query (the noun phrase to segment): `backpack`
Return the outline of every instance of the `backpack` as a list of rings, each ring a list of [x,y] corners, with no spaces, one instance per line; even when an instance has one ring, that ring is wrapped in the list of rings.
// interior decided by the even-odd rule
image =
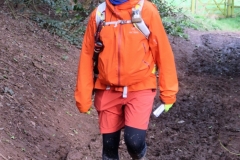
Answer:
[[[132,19],[130,20],[121,20],[108,22],[104,22],[105,24],[103,25],[114,25],[115,27],[119,24],[121,24],[119,25],[131,23],[147,38],[148,38],[150,34],[150,32],[140,15],[142,8],[144,4],[144,0],[140,0],[138,4],[132,10]],[[102,2],[97,8],[96,15],[96,22],[97,26],[99,25],[100,21],[105,21],[105,16],[106,2]]]

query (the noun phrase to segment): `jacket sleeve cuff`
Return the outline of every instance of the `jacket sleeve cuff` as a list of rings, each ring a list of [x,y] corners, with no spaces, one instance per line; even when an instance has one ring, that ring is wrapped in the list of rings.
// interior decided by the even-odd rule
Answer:
[[[83,107],[77,102],[76,101],[76,105],[80,113],[84,113],[88,112],[91,107],[90,106],[88,107]]]
[[[159,97],[164,104],[172,104],[176,102],[176,95],[170,96],[166,96],[168,97],[161,95]]]

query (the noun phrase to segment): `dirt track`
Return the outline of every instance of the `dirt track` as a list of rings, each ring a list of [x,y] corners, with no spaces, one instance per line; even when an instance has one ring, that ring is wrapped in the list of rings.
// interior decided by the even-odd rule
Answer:
[[[73,97],[79,54],[79,50],[60,39],[35,26],[32,22],[22,19],[14,20],[8,15],[0,13],[0,111],[0,160],[21,160],[25,159],[44,160],[77,160],[84,159],[101,160],[101,136],[98,131],[96,111],[93,109],[90,115],[78,114]],[[148,151],[147,155],[150,160],[191,160],[227,160],[233,160],[240,159],[240,99],[239,95],[240,89],[240,33],[202,32],[189,30],[190,42],[180,38],[169,38],[175,55],[180,85],[177,103],[168,113],[161,115],[158,119],[152,116],[147,137]],[[130,159],[128,155],[123,141],[121,141],[120,151],[121,159],[126,160]],[[154,106],[159,104],[157,97]]]

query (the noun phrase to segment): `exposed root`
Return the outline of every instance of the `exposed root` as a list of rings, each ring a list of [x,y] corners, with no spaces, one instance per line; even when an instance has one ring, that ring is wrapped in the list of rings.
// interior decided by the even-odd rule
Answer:
[[[227,151],[231,154],[235,155],[240,156],[240,153],[235,153],[226,148],[221,142],[219,139],[219,141],[220,145]]]

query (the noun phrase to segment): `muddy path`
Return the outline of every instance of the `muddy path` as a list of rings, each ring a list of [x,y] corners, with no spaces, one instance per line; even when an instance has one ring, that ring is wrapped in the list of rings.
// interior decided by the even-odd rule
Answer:
[[[101,160],[101,136],[98,131],[97,112],[93,109],[90,115],[80,114],[76,108],[73,96],[79,55],[79,49],[39,28],[33,23],[25,19],[12,19],[9,14],[0,13],[0,121],[0,160],[79,160],[86,159]],[[204,32],[189,30],[190,39],[188,41],[180,38],[169,37],[175,56],[177,66],[180,88],[176,104],[168,113],[163,114],[158,118],[151,116],[151,120],[147,134],[147,142],[148,148],[147,157],[151,160],[191,160],[227,160],[233,160],[240,159],[240,84],[240,33]],[[121,159],[130,160],[124,142],[121,138],[119,150]],[[159,102],[157,97],[153,106],[157,106]]]
[[[152,122],[148,134],[149,136],[148,143],[150,147],[150,159],[197,159],[195,160],[212,159],[216,160],[225,159],[240,159],[239,155],[240,147],[240,38],[239,34],[221,33],[203,33],[200,37],[192,36],[192,41],[187,42],[175,40],[175,43],[178,43],[177,48],[174,47],[179,74],[180,88],[176,105],[169,113],[165,114],[158,118],[152,117]],[[198,39],[201,41],[196,41]]]

